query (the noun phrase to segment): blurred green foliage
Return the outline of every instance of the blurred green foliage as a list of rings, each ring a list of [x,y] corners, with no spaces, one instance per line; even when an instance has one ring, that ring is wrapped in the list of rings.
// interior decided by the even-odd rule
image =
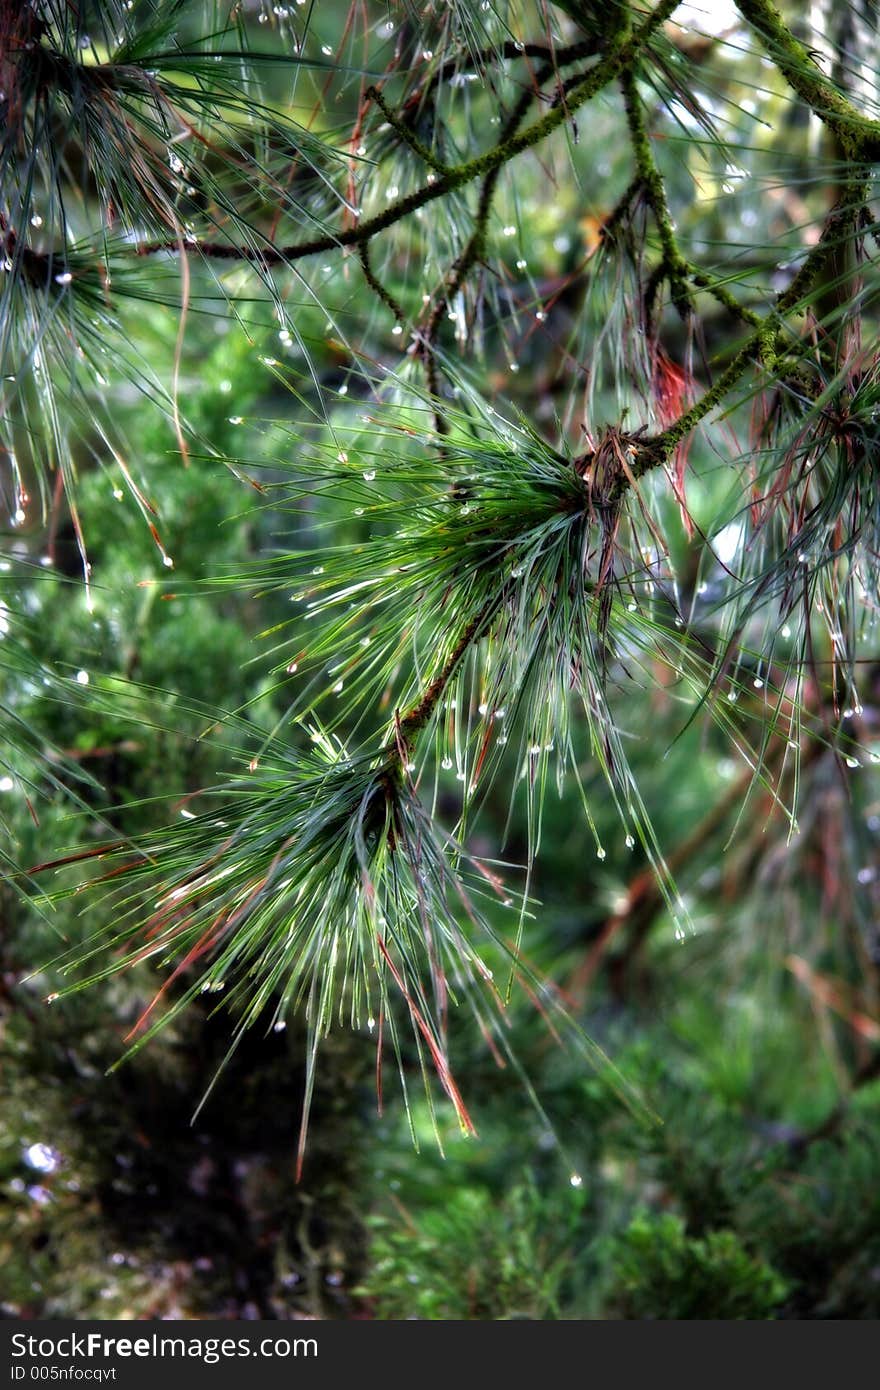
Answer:
[[[497,1199],[487,1191],[471,1186],[449,1192],[445,1206],[430,1209],[415,1221],[401,1204],[391,1217],[374,1216],[369,1223],[371,1238],[369,1272],[359,1292],[368,1300],[375,1316],[384,1319],[416,1318],[469,1320],[542,1319],[559,1317],[565,1277],[571,1262],[569,1244],[576,1232],[576,1213],[572,1206],[542,1195],[532,1186],[513,1186]]]
[[[759,1319],[772,1317],[783,1301],[787,1286],[768,1264],[749,1255],[734,1232],[726,1230],[711,1231],[703,1238],[688,1237],[682,1219],[669,1213],[656,1216],[639,1213],[614,1243],[609,1258],[614,1280],[609,1306],[621,1317],[641,1319]]]

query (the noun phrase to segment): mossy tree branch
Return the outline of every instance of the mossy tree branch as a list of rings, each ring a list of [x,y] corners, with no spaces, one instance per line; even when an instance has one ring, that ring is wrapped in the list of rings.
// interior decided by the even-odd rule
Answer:
[[[880,122],[867,117],[824,75],[808,49],[794,35],[785,23],[775,5],[768,0],[736,0],[738,10],[748,25],[759,37],[773,62],[790,86],[835,135],[849,159],[871,163],[880,161]]]
[[[259,248],[204,241],[198,243],[199,252],[208,258],[247,261],[266,267],[283,266],[313,255],[348,246],[358,246],[380,232],[396,224],[417,210],[499,169],[523,152],[536,146],[569,120],[573,114],[619,76],[626,66],[631,65],[656,31],[675,10],[678,0],[662,0],[629,38],[618,37],[605,54],[569,93],[566,101],[522,131],[502,140],[483,154],[448,169],[433,182],[394,202],[382,212],[351,227],[281,247],[269,243]],[[179,254],[182,246],[174,240],[153,240],[139,245],[136,253],[142,256],[163,253]]]
[[[848,184],[839,200],[828,214],[819,239],[809,253],[788,287],[780,293],[772,310],[760,320],[752,333],[716,381],[699,400],[663,431],[642,443],[632,471],[637,478],[668,460],[676,446],[724,400],[753,362],[759,362],[770,372],[778,365],[778,338],[787,317],[805,309],[805,300],[840,243],[841,238],[849,234],[863,206],[866,193],[866,181],[858,179]]]
[[[679,247],[667,199],[664,181],[654,156],[637,87],[637,69],[633,66],[623,69],[619,82],[623,93],[632,151],[636,166],[636,177],[653,215],[660,241],[662,257],[655,277],[668,280],[675,306],[683,319],[688,316],[692,308],[687,282],[690,267]]]

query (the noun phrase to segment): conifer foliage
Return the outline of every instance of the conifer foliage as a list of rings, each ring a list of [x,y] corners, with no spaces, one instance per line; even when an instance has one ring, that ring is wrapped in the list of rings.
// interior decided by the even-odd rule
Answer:
[[[562,784],[579,786],[584,845],[606,858],[596,800],[615,806],[621,842],[644,862],[655,914],[678,936],[691,929],[671,853],[633,767],[632,747],[656,735],[632,716],[654,690],[671,697],[676,718],[655,755],[694,720],[705,720],[743,768],[742,802],[760,798],[796,835],[801,772],[815,748],[830,753],[842,779],[873,757],[859,677],[877,601],[879,380],[876,353],[874,166],[880,156],[880,111],[855,62],[849,8],[832,6],[821,36],[807,34],[795,6],[739,0],[724,29],[660,2],[499,0],[323,6],[124,0],[0,0],[1,477],[9,536],[45,537],[68,518],[80,559],[71,581],[93,589],[82,479],[98,470],[145,522],[165,571],[175,568],[149,474],[118,418],[118,402],[139,393],[164,420],[180,469],[212,462],[258,493],[266,524],[240,563],[204,577],[151,581],[169,601],[253,602],[266,620],[256,651],[275,712],[270,726],[201,698],[187,710],[226,741],[227,780],[188,795],[186,814],[138,835],[109,810],[96,845],[51,845],[14,880],[47,910],[82,887],[101,930],[61,962],[71,991],[149,959],[160,973],[155,996],[129,1037],[136,1048],[201,991],[222,991],[235,1031],[303,1010],[310,1033],[306,1114],[320,1041],[337,1022],[369,1029],[406,1084],[413,1054],[430,1092],[435,1077],[465,1130],[474,1127],[450,1057],[458,1010],[468,1009],[494,1058],[517,1065],[507,1020],[511,996],[522,993],[573,1048],[592,1049],[526,949],[547,798]],[[212,317],[231,320],[252,341],[281,419],[230,414],[224,439],[207,434],[187,390],[189,339]],[[8,774],[45,791],[46,769],[80,800],[81,782],[44,759],[7,700]],[[521,864],[477,836],[483,806],[503,786],[528,824]],[[159,367],[138,318],[147,305],[177,318],[175,351]],[[785,136],[806,127],[820,175],[794,167]],[[644,893],[617,908],[607,932],[644,907]],[[75,697],[127,700],[125,681]],[[724,220],[726,199],[744,209],[735,237]],[[534,196],[536,184],[559,202],[559,219]]]

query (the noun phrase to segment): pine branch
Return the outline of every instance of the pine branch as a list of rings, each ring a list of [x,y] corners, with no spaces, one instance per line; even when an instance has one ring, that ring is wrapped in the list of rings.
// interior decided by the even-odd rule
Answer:
[[[621,73],[620,82],[623,94],[638,183],[644,191],[655,220],[661,243],[662,258],[654,276],[669,280],[674,305],[682,318],[687,318],[692,308],[687,285],[688,265],[679,248],[667,200],[664,182],[653,154],[636,82],[636,69],[630,66]]]
[[[368,101],[374,101],[381,111],[389,125],[394,129],[408,147],[429,167],[444,176],[450,172],[449,167],[437,158],[429,147],[424,144],[406,122],[400,119],[387,104],[381,91],[377,86],[371,85],[364,94]]]
[[[842,196],[828,214],[818,241],[810,251],[788,287],[778,295],[774,308],[764,317],[721,375],[699,400],[663,431],[641,443],[632,470],[636,478],[665,463],[677,445],[726,398],[752,364],[758,362],[771,373],[778,362],[777,341],[785,319],[791,314],[803,311],[806,299],[842,235],[846,236],[860,215],[866,194],[866,181],[857,179],[848,184]]]
[[[467,54],[467,62],[480,70],[493,65],[500,58],[506,61],[516,61],[537,59],[552,70],[561,70],[587,58],[595,56],[600,50],[599,40],[592,36],[570,44],[552,47],[542,43],[520,43],[510,40],[485,48],[474,54]],[[417,96],[423,102],[434,93],[437,87],[459,72],[461,60],[457,57],[438,64],[426,82],[418,89]]]
[[[807,48],[794,35],[784,22],[777,8],[768,0],[736,0],[738,10],[751,29],[759,35],[769,56],[791,87],[839,140],[849,159],[856,162],[874,163],[880,161],[880,122],[867,117],[824,75]]]
[[[662,903],[681,913],[670,872],[707,838],[744,784],[774,773],[768,734],[785,721],[779,708],[747,711],[710,698],[743,645],[742,624],[717,648],[686,628],[660,490],[637,486],[717,409],[742,405],[752,370],[792,407],[759,436],[758,463],[735,457],[736,525],[782,514],[760,565],[717,586],[736,619],[737,583],[754,610],[770,596],[783,608],[802,593],[808,642],[813,575],[840,559],[855,590],[864,553],[875,557],[877,371],[826,352],[822,292],[847,290],[835,256],[864,231],[867,156],[880,148],[880,122],[854,123],[854,107],[812,67],[769,4],[743,0],[740,10],[773,51],[786,78],[835,131],[848,166],[840,195],[788,287],[762,315],[738,300],[734,278],[699,267],[675,225],[639,87],[640,73],[683,90],[656,32],[676,8],[666,0],[635,27],[630,5],[610,4],[602,36],[564,47],[502,43],[473,57],[535,60],[488,150],[450,165],[431,146],[428,103],[462,58],[443,59],[397,108],[377,86],[359,90],[358,131],[368,101],[385,117],[375,142],[404,188],[416,159],[429,166],[426,182],[366,219],[359,216],[353,158],[348,163],[351,225],[328,231],[327,200],[296,208],[318,231],[284,246],[252,224],[227,190],[191,237],[180,217],[183,195],[163,165],[161,119],[139,134],[172,196],[150,220],[131,218],[148,185],[140,184],[121,211],[122,235],[143,237],[133,249],[105,239],[99,250],[33,251],[19,213],[0,229],[11,271],[6,303],[25,309],[9,340],[24,363],[33,355],[30,327],[63,365],[83,343],[99,343],[112,278],[141,258],[163,254],[272,271],[342,247],[358,252],[366,286],[403,326],[411,276],[440,263],[440,286],[416,336],[428,394],[361,342],[351,351],[377,404],[362,430],[333,395],[340,363],[313,381],[321,406],[292,449],[303,551],[261,558],[239,582],[279,601],[306,600],[307,625],[274,610],[273,640],[284,654],[271,718],[305,725],[314,746],[308,752],[271,734],[264,758],[241,755],[242,773],[221,790],[222,820],[210,810],[128,845],[121,840],[40,866],[95,865],[122,955],[93,972],[93,980],[155,955],[171,969],[132,1037],[136,1048],[158,1027],[158,1006],[171,997],[170,1017],[201,989],[229,988],[239,1012],[236,1039],[269,1007],[308,1013],[307,1112],[318,1045],[338,1015],[341,989],[356,1025],[403,1012],[423,1071],[432,1065],[465,1130],[473,1127],[451,1069],[445,1033],[451,996],[471,1007],[493,1049],[505,1052],[499,1003],[487,959],[503,960],[533,990],[518,949],[483,918],[481,891],[507,902],[499,877],[465,852],[468,818],[496,774],[516,768],[515,793],[524,797],[525,882],[517,930],[527,915],[528,875],[541,841],[545,786],[572,778],[600,859],[606,858],[582,776],[586,753],[632,849],[638,836],[648,859],[637,926]],[[623,93],[623,152],[635,174],[599,234],[610,252],[621,229],[621,275],[595,350],[565,344],[572,400],[612,339],[620,420],[571,445],[582,420],[542,395],[532,428],[496,399],[500,378],[488,374],[487,400],[440,352],[442,317],[486,267],[492,209],[504,174],[612,85]],[[708,709],[749,770],[677,855],[664,859],[636,784],[628,746],[639,733],[623,692],[639,679],[654,689],[662,667],[689,719]],[[632,347],[664,286],[694,338],[699,290],[749,330],[693,405],[688,382],[660,407],[645,347]],[[126,95],[118,64],[90,79],[70,54],[53,87],[92,118]],[[451,204],[451,244],[426,219],[377,274],[376,237],[444,199]],[[302,398],[295,352],[309,347],[279,291],[274,307],[289,360],[263,359]],[[449,834],[421,798],[420,779],[456,769],[457,827]],[[436,128],[441,154],[486,114],[481,93],[473,109]],[[328,519],[311,514],[315,497],[332,498],[328,521],[344,544],[308,552]],[[277,180],[257,156],[250,190],[265,200],[294,179]],[[317,138],[298,132],[292,165],[331,153]],[[792,319],[820,306],[814,342],[793,332]],[[589,334],[606,308],[596,296],[574,331]],[[576,23],[599,26],[597,6],[564,5]],[[349,428],[366,456],[351,464],[338,439]],[[625,422],[634,399],[662,429]],[[75,969],[103,955],[103,940],[80,956]],[[711,540],[701,536],[700,562],[715,566]],[[723,147],[706,117],[702,127],[716,155]],[[150,78],[169,113],[171,86]],[[184,139],[200,146],[198,121],[190,121]],[[819,560],[798,553],[818,536]],[[403,1077],[406,1066],[397,1034],[392,1042]],[[67,172],[60,160],[53,175],[62,191]],[[572,275],[582,287],[590,254]],[[559,429],[555,449],[539,432]],[[441,370],[452,388],[441,404]],[[138,103],[145,78],[131,78]],[[205,74],[193,58],[195,89]]]
[[[464,657],[474,643],[484,635],[487,626],[503,602],[506,588],[502,585],[497,594],[491,595],[482,608],[465,627],[441,671],[432,680],[414,706],[396,722],[402,744],[409,749],[414,737],[425,729]],[[397,743],[394,752],[399,755]]]
[[[210,259],[248,261],[266,268],[289,265],[305,258],[338,248],[359,245],[407,217],[418,209],[461,188],[503,166],[525,151],[535,147],[566,122],[581,107],[612,82],[641,51],[656,30],[675,9],[677,0],[662,1],[629,39],[619,38],[591,71],[580,78],[564,103],[520,133],[514,134],[485,153],[448,169],[433,182],[394,202],[382,212],[350,228],[281,247],[267,243],[257,248],[200,240],[197,246],[200,254]],[[177,242],[155,240],[138,245],[136,255],[145,256],[163,253],[179,254],[183,248]]]
[[[359,254],[365,279],[371,290],[391,312],[398,323],[402,325],[406,323],[406,316],[403,308],[377,277],[371,265],[370,252],[370,242],[364,242],[359,247]]]
[[[472,270],[484,256],[487,231],[494,196],[503,165],[487,174],[480,191],[471,236],[447,275],[443,289],[432,307],[422,340],[422,355],[425,366],[428,389],[434,401],[438,403],[440,391],[436,346],[441,320],[448,304],[454,300]],[[501,141],[509,139],[518,129],[541,86],[555,68],[549,62],[535,76],[534,88],[523,92],[506,121],[501,134]],[[435,425],[440,433],[447,433],[448,426],[438,404],[435,408]]]

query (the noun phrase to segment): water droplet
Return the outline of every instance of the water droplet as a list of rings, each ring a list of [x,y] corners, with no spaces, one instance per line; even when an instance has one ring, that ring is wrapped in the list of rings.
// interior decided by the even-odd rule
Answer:
[[[37,1142],[28,1146],[24,1151],[23,1156],[25,1163],[36,1171],[46,1173],[54,1172],[58,1167],[61,1161],[61,1154],[51,1146],[41,1142]]]
[[[860,884],[865,885],[874,881],[876,877],[876,869],[869,866],[859,870],[857,874],[857,879]]]
[[[89,673],[85,670],[80,669],[77,673],[75,678],[76,682],[82,686],[85,686],[89,684]]]
[[[373,470],[365,470],[362,475],[365,481],[370,482],[375,481],[376,474],[376,470],[372,469]]]
[[[324,573],[324,566],[317,566],[312,569],[312,575],[320,575]]]
[[[760,678],[756,677],[753,681],[753,687],[758,690],[762,689],[764,685],[764,681]]]
[[[581,1187],[583,1183],[583,1180],[581,1175],[577,1173],[571,1173],[569,1180],[571,1187],[576,1189]]]
[[[235,425],[240,425],[243,421],[243,417],[239,416],[228,417],[228,423]]]
[[[275,1022],[272,1030],[276,1033],[280,1033],[286,1030],[287,1025],[285,1020],[280,1019]]]
[[[604,860],[606,857],[606,851],[602,846],[598,846],[596,852],[597,858],[600,860]]]
[[[450,770],[453,766],[453,762],[451,758],[445,755],[441,762],[441,767],[445,770]]]
[[[846,764],[850,768],[859,768],[861,765],[858,759],[852,756],[847,756],[845,760]]]
[[[625,844],[628,849],[634,848],[635,844],[635,840],[632,834],[627,834],[625,840]]]

